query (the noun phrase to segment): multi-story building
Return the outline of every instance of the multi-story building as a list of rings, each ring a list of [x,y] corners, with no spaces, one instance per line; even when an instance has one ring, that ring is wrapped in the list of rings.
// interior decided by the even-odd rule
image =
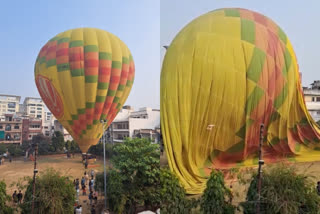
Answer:
[[[20,144],[22,143],[22,139],[21,135],[22,131],[22,122],[21,118],[15,118],[13,114],[5,114],[4,117],[5,119],[0,121],[0,143],[11,144]]]
[[[35,118],[43,120],[44,116],[45,116],[44,111],[45,113],[45,107],[43,102],[41,98],[27,97],[26,97],[23,103],[24,109],[24,114],[29,116],[31,118]]]
[[[310,88],[306,87],[303,88],[304,95],[306,106],[310,114],[315,121],[319,121],[320,119],[320,81],[318,80],[312,83]]]
[[[149,107],[141,108],[137,111],[134,111],[130,106],[125,106],[118,114],[108,129],[106,134],[111,137],[107,140],[111,140],[114,142],[123,142],[124,138],[129,137],[146,137],[152,139],[153,141],[157,141],[156,133],[156,129],[160,126],[160,110],[148,108]]]
[[[10,95],[0,94],[0,116],[2,116],[2,117],[6,114],[16,114],[18,111],[19,113],[19,105],[21,97],[20,96]]]
[[[25,141],[32,140],[33,136],[35,136],[41,134],[42,134],[42,119],[28,118],[27,117],[22,119],[22,140]]]
[[[42,128],[43,134],[44,136],[48,137],[52,137],[52,135],[54,131],[54,121],[53,116],[51,112],[47,110],[46,109],[44,113],[44,117],[42,121],[43,130]]]

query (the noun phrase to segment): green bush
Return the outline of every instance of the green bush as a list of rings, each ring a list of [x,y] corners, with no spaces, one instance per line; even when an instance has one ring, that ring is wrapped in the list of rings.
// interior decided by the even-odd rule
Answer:
[[[319,213],[320,207],[320,198],[316,191],[315,185],[305,173],[297,174],[296,172],[296,168],[286,165],[279,165],[263,170],[263,176],[261,190],[261,200],[260,207],[261,213],[288,214],[308,213],[313,214]],[[244,208],[244,214],[251,214],[256,213],[257,191],[257,174],[253,172],[251,179],[249,188],[247,194],[246,201],[240,205]]]
[[[112,158],[114,170],[109,171],[107,175],[107,197],[111,211],[118,213],[124,211],[127,213],[135,213],[139,208],[144,207],[147,209],[156,210],[160,205],[160,195],[159,191],[160,183],[159,179],[160,171],[160,163],[158,145],[152,143],[146,139],[126,139],[124,143],[118,144],[114,147],[114,151],[117,155]],[[103,193],[104,182],[103,181],[103,173],[97,175],[96,182],[96,188]]]
[[[198,201],[194,199],[189,201],[186,197],[186,193],[184,189],[180,184],[178,179],[169,169],[163,168],[162,168],[160,172],[160,201],[161,213],[167,214],[178,214],[191,213],[192,209],[197,207],[198,203]]]
[[[52,169],[47,169],[46,171],[37,176],[36,181],[35,206],[35,213],[41,213],[52,214],[57,213],[66,214],[73,213],[73,207],[75,200],[75,194],[76,194],[74,186],[72,182],[68,177],[62,176],[56,171]],[[31,213],[32,199],[32,190],[33,185],[31,176],[26,178],[27,183],[26,188],[23,204],[21,205],[22,213],[27,214]]]
[[[107,184],[107,197],[108,203],[110,210],[111,210],[116,213],[123,213],[124,209],[125,209],[126,199],[125,193],[123,189],[123,180],[122,176],[118,172],[114,170],[110,170],[107,174],[107,180],[106,178]],[[95,189],[99,191],[100,192],[104,192],[104,174],[102,173],[97,173],[96,178],[95,185]]]
[[[10,201],[10,196],[6,194],[6,183],[5,185],[4,181],[0,181],[0,214],[13,214],[14,209],[8,206],[7,205],[6,203]]]
[[[123,179],[122,182],[125,187],[124,192],[126,200],[126,211],[134,213],[138,207],[143,206],[153,209],[159,207],[160,201],[158,190],[159,185],[160,165],[160,159],[159,146],[156,144],[152,144],[148,139],[142,139],[136,138],[134,139],[126,139],[124,143],[118,144],[114,147],[114,150],[117,155],[113,157],[112,162],[114,167],[121,175]]]
[[[1,155],[7,152],[7,148],[5,144],[4,143],[0,143],[0,155]]]
[[[220,172],[213,170],[207,182],[207,185],[201,199],[201,211],[205,214],[231,214],[235,212],[235,207],[231,204],[230,200],[232,196],[230,190],[225,186],[223,174]]]
[[[88,153],[93,154],[99,156],[103,156],[103,145],[100,141],[98,144],[94,145],[89,148]],[[106,148],[105,146],[106,152],[106,157],[109,159],[111,159],[113,154],[113,145],[109,143],[106,143]]]

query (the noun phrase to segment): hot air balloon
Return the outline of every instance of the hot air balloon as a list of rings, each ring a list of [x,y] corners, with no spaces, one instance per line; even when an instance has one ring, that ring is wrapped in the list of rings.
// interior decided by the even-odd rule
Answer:
[[[36,85],[41,97],[48,108],[64,127],[72,136],[78,144],[82,152],[86,152],[90,146],[96,144],[104,131],[106,130],[122,107],[128,96],[132,86],[135,72],[133,59],[127,46],[116,36],[108,32],[99,29],[91,28],[77,28],[60,33],[47,42],[41,49],[36,61],[34,72]]]
[[[264,141],[262,149],[266,162],[285,160],[307,161],[317,159],[320,135],[319,128],[309,114],[306,108],[302,91],[296,57],[292,45],[283,30],[272,20],[258,13],[245,9],[227,8],[213,11],[198,17],[182,29],[174,39],[167,50],[163,63],[161,75],[161,125],[163,138],[170,168],[176,173],[188,193],[197,194],[203,191],[211,171],[216,168],[220,169],[255,164],[257,160],[259,141],[260,124],[264,124]]]

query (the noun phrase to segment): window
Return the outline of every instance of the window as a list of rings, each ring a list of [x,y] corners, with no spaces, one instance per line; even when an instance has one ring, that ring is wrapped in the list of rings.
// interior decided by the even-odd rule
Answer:
[[[315,101],[315,97],[312,97],[312,102],[314,102]]]
[[[45,131],[45,136],[49,136],[50,134],[50,132],[49,131]]]
[[[48,129],[48,126],[44,126],[44,129]]]
[[[320,102],[320,97],[316,97],[316,101],[319,102]]]
[[[318,114],[316,115],[320,115],[320,111],[315,112]]]
[[[37,118],[42,118],[42,116],[41,115],[37,115]]]
[[[30,128],[40,128],[40,125],[30,125]]]
[[[15,110],[13,109],[8,109],[8,112],[15,112]]]
[[[20,135],[18,134],[14,134],[14,139],[16,140],[20,140]]]
[[[18,124],[17,123],[14,127],[14,129],[19,129],[20,128]]]
[[[38,107],[37,110],[41,110],[43,109]]]
[[[6,125],[5,130],[7,131],[11,131],[11,125],[7,124],[9,125]]]
[[[36,111],[31,111],[29,112],[34,114],[35,112]]]
[[[37,104],[37,106],[42,106],[42,104]]]
[[[4,126],[0,125],[0,129],[3,129],[3,127]]]
[[[28,104],[28,106],[37,106],[34,104]]]
[[[14,103],[10,102],[9,104],[8,102],[8,108],[15,108],[16,107],[16,103]]]

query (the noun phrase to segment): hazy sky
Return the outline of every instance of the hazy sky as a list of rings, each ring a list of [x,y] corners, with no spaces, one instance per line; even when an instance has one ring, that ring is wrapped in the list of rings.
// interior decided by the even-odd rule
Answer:
[[[193,19],[205,13],[219,8],[232,7],[237,7],[249,9],[262,13],[273,20],[282,28],[289,38],[294,48],[302,75],[302,82],[304,86],[307,86],[315,80],[320,80],[320,26],[319,28],[320,15],[319,11],[320,5],[320,0],[309,0],[305,1],[299,0],[197,0],[161,0],[161,4],[160,8],[161,12],[160,20],[161,32],[161,36],[160,41],[161,45],[169,45],[172,40],[181,29]],[[161,47],[161,62],[165,53],[165,49]]]
[[[0,38],[1,44],[0,59],[1,71],[0,93],[5,94],[12,94],[24,97],[30,96],[35,97],[40,97],[34,82],[34,64],[39,51],[46,42],[57,34],[69,29],[81,27],[94,27],[106,30],[118,36],[121,40],[125,42],[131,51],[136,65],[136,72],[135,81],[132,90],[126,103],[132,105],[137,108],[147,106],[159,109],[160,95],[160,64],[159,60],[160,56],[160,4],[158,0],[123,0],[119,1],[115,0],[69,0],[35,1],[36,0],[27,1],[9,0],[11,1],[1,1],[0,14]]]

